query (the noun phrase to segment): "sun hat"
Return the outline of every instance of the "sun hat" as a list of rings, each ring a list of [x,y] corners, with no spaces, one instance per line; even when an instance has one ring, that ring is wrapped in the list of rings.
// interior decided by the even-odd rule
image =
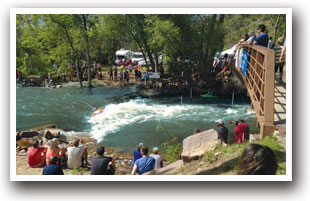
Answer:
[[[159,149],[158,147],[153,147],[153,152],[156,153],[160,150]]]

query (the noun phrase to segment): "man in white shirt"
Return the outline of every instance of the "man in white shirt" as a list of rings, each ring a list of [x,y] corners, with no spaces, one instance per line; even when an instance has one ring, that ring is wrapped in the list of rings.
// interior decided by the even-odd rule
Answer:
[[[87,153],[86,146],[80,145],[79,144],[80,140],[78,139],[74,139],[67,149],[67,157],[68,155],[67,165],[69,169],[73,169],[75,167],[80,168],[83,164],[84,159],[87,165],[88,164],[87,159]]]
[[[150,158],[151,157],[155,158],[155,163],[154,170],[158,170],[159,169],[163,166],[162,161],[163,161],[162,156],[157,153],[159,153],[159,149],[158,147],[154,147],[153,150],[153,154],[150,154]]]

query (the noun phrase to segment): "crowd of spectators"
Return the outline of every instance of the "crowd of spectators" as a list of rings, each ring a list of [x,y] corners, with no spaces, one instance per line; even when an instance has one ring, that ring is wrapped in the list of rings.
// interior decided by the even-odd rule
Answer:
[[[116,173],[115,158],[104,155],[105,151],[104,146],[98,146],[96,150],[96,156],[90,157],[90,164],[88,161],[88,152],[85,143],[76,138],[66,145],[67,146],[60,147],[58,138],[53,138],[46,141],[40,141],[36,138],[32,138],[32,144],[27,151],[27,163],[29,167],[36,168],[43,168],[42,175],[63,175],[63,168],[69,169],[82,168],[89,168],[91,172],[91,175],[113,175]],[[149,155],[148,147],[141,142],[133,153],[132,168],[132,174],[143,174],[153,170],[157,170],[163,167],[163,157],[159,153],[159,147],[153,147],[153,153]]]

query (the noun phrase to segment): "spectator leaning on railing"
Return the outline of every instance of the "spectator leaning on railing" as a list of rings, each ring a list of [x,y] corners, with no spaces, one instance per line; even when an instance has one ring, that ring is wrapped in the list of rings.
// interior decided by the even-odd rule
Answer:
[[[264,24],[260,24],[257,29],[257,36],[254,42],[249,44],[260,45],[266,47],[267,47],[269,42],[269,38],[267,34],[266,35],[265,30],[266,28]]]

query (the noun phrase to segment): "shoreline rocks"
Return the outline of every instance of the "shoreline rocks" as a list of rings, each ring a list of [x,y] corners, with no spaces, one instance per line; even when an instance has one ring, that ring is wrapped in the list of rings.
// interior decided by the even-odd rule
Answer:
[[[192,135],[188,137],[183,140],[183,150],[181,156],[184,162],[189,162],[193,160],[196,160],[200,158],[204,155],[207,150],[213,150],[216,146],[218,143],[218,137],[217,133],[218,132],[213,129],[211,129],[206,131]]]

